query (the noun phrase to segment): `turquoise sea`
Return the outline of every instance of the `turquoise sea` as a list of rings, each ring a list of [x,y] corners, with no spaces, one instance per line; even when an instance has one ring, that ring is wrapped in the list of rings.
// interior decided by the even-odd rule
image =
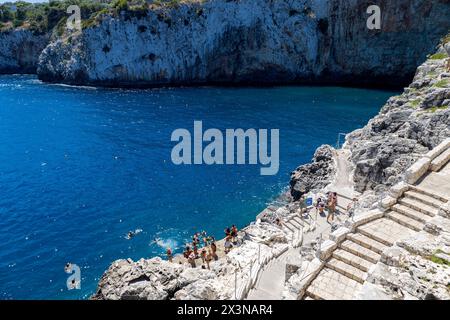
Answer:
[[[288,185],[290,171],[310,160],[316,148],[323,143],[335,144],[339,133],[346,133],[364,125],[395,92],[378,90],[326,87],[223,88],[216,87],[168,88],[141,90],[83,88],[43,84],[32,76],[0,76],[0,299],[83,299],[92,294],[101,275],[114,259],[150,257],[163,254],[166,246],[179,247],[196,231],[205,230],[219,238],[227,225],[245,226]],[[204,128],[280,129],[280,169],[276,176],[260,176],[259,165],[208,166],[204,165],[176,166],[170,161],[171,149],[176,144],[170,141],[172,131],[179,128],[193,129],[194,120],[202,120]],[[68,261],[81,266],[81,290],[67,291],[64,266]],[[124,237],[128,230],[144,230],[129,241]]]

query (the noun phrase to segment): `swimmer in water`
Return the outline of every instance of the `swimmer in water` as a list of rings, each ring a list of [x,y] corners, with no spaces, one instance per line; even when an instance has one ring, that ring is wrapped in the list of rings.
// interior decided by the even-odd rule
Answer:
[[[150,243],[150,245],[155,244],[159,244],[160,241],[161,243],[162,239],[160,238],[154,238]]]

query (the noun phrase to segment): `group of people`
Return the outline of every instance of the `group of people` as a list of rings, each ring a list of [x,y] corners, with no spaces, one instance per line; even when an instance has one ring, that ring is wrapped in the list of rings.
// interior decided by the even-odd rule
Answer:
[[[335,215],[338,203],[338,197],[337,192],[327,192],[326,198],[318,197],[315,206],[320,215],[325,215],[325,210],[327,210],[327,222],[332,223]],[[357,205],[358,199],[353,197],[352,201],[347,206],[346,210],[349,217],[353,216]]]
[[[327,222],[332,223],[334,220],[334,218],[338,201],[338,197],[337,192],[327,192],[326,197],[327,198],[318,197],[315,206],[320,215],[324,215],[325,213],[324,214],[325,208],[327,211]]]
[[[204,269],[210,269],[210,263],[214,260],[218,260],[216,241],[214,237],[209,235],[204,231],[193,234],[191,243],[186,244],[185,250],[183,252],[183,256],[193,268],[197,267],[196,259],[201,259],[202,263],[201,267]],[[238,228],[234,225],[225,229],[224,250],[225,254],[229,253],[238,240]],[[167,257],[170,262],[173,262],[173,252],[171,248],[167,248],[166,253]]]
[[[202,269],[210,269],[210,263],[213,259],[216,260],[218,259],[216,242],[214,237],[207,235],[206,231],[205,231],[195,233],[192,237],[192,241],[186,245],[185,249],[183,252],[183,256],[187,261],[193,268],[197,267],[196,259],[201,258],[202,262]],[[173,263],[173,253],[170,247],[166,252],[168,260]]]

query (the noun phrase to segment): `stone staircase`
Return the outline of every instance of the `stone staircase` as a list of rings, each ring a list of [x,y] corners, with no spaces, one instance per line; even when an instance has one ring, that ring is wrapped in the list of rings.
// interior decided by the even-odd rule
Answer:
[[[286,234],[288,239],[289,239],[296,235],[303,230],[303,231],[307,231],[310,229],[311,223],[308,222],[299,215],[301,214],[295,214],[283,221],[282,228],[282,229]]]
[[[306,289],[304,299],[333,300],[352,299],[359,290],[367,278],[369,269],[380,260],[383,250],[392,245],[398,240],[423,229],[425,223],[437,214],[440,207],[447,203],[446,199],[415,186],[409,186],[409,190],[405,192],[401,198],[382,217],[364,224],[357,227],[354,233],[348,233],[326,262],[324,267]]]
[[[283,287],[285,279],[285,274],[286,266],[288,259],[292,256],[298,254],[294,248],[290,248],[290,249],[281,255],[276,259],[271,260],[268,264],[264,266],[263,274],[258,278],[253,288],[249,292],[247,299],[252,300],[277,300],[281,294]]]

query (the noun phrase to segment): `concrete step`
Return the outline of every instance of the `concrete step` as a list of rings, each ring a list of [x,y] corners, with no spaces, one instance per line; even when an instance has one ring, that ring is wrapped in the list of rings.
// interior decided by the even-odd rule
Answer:
[[[354,294],[360,290],[362,286],[360,283],[345,276],[329,268],[325,267],[320,272],[316,278],[312,281],[311,285],[307,288],[306,292],[306,296],[310,297],[317,300],[350,300],[354,298]]]
[[[410,188],[411,190],[416,192],[427,196],[438,200],[444,203],[448,202],[446,201],[448,200],[436,194],[426,190],[417,186],[410,186]]]
[[[413,230],[418,231],[422,230],[424,226],[424,223],[420,222],[405,215],[401,213],[394,211],[390,211],[385,215],[389,218],[404,226],[405,226]]]
[[[431,163],[431,165],[430,170],[435,171],[440,171],[441,168],[449,161],[450,157],[450,149],[447,149],[434,159]]]
[[[347,234],[347,239],[348,239],[370,250],[375,252],[380,255],[381,255],[384,250],[388,247],[384,244],[366,236],[360,233],[349,233],[351,234]],[[379,256],[377,259],[378,260]]]
[[[294,232],[294,229],[292,225],[285,221],[284,220],[283,225],[284,227],[290,230],[290,232]]]
[[[283,231],[287,234],[292,234],[294,231],[289,227],[285,224],[284,224],[282,228]]]
[[[289,226],[293,233],[296,233],[299,228],[298,226],[294,224],[290,221],[289,222],[285,223]]]
[[[398,200],[399,204],[403,205],[410,208],[422,213],[428,215],[432,217],[436,215],[437,215],[439,209],[418,200],[405,197]]]
[[[424,223],[425,223],[432,218],[432,217],[422,212],[420,212],[403,204],[396,204],[390,208],[392,209],[392,210],[405,215],[419,222]]]
[[[412,235],[415,231],[393,220],[386,217],[375,220],[360,226],[356,230],[366,236],[384,244],[388,246],[392,246],[395,242],[401,238]]]
[[[302,217],[297,216],[296,215],[293,219],[299,224],[303,227],[305,226],[305,221],[300,218]]]
[[[335,271],[340,273],[349,278],[363,284],[367,277],[367,273],[353,266],[335,258],[331,258],[326,264],[327,267],[334,270]]]
[[[404,193],[404,197],[406,198],[413,199],[417,201],[419,201],[435,208],[438,208],[444,204],[445,202],[438,199],[416,191],[414,190],[409,190]]]
[[[294,225],[296,229],[300,229],[304,226],[302,224],[295,220],[295,218],[290,220],[289,219],[289,223],[293,225],[293,227]]]
[[[350,252],[343,249],[336,249],[333,253],[333,257],[344,262],[353,266],[363,271],[363,272],[367,272],[369,269],[373,264],[367,260],[360,257]]]
[[[353,254],[366,260],[371,263],[376,263],[380,260],[381,256],[380,254],[366,247],[361,245],[358,243],[348,239],[343,242],[340,245],[341,248]]]

